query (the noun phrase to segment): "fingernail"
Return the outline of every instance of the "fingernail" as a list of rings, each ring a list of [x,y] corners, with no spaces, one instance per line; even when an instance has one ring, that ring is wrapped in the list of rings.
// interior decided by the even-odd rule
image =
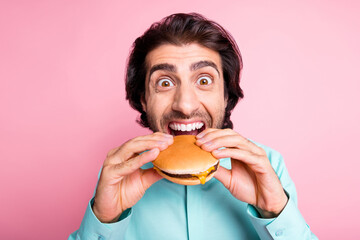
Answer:
[[[157,151],[157,148],[154,148],[152,149],[148,152],[153,153]]]
[[[165,140],[165,142],[168,144],[170,144],[174,141],[172,136],[170,139],[168,136]]]
[[[166,144],[166,141],[158,141],[156,142],[160,145],[162,145]]]
[[[206,147],[211,146],[213,144],[210,140],[209,142],[207,142],[204,144],[202,144]]]
[[[204,140],[205,139],[197,139],[197,141],[199,144],[203,144]]]
[[[218,154],[222,151],[218,150],[215,150],[211,153],[216,154]]]
[[[204,133],[202,132],[200,133],[196,136],[198,140],[199,139],[202,138],[204,135]]]

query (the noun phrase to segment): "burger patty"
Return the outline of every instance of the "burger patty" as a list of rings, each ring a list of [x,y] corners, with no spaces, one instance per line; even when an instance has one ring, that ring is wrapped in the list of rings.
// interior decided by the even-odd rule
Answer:
[[[182,178],[194,178],[192,177],[196,178],[197,177],[193,175],[195,174],[174,174],[168,173],[164,171],[160,170],[160,171],[166,175],[171,176],[169,177]],[[214,167],[216,168],[214,169],[207,174],[209,175],[214,172],[218,169],[219,161]],[[200,172],[199,175],[201,174]]]

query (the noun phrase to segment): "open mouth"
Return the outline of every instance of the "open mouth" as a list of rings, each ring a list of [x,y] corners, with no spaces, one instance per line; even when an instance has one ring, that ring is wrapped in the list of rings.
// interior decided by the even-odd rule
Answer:
[[[196,135],[198,134],[206,128],[204,122],[198,121],[199,122],[186,123],[170,122],[168,128],[169,133],[174,136],[181,135]]]

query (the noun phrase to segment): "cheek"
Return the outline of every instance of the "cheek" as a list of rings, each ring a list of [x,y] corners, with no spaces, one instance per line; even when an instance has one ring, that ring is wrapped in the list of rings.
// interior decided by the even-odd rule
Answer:
[[[208,95],[201,100],[203,106],[212,119],[212,126],[210,127],[217,128],[221,128],[223,123],[225,111],[226,104],[225,103],[224,95],[222,94],[218,94],[213,92],[213,93]]]
[[[224,95],[217,92],[213,92],[211,93],[202,95],[201,97],[201,101],[204,106],[211,112],[217,112],[220,110],[224,110],[225,108],[225,102]]]
[[[164,95],[165,96],[160,96],[159,94],[155,94],[148,98],[147,104],[148,108],[148,114],[150,114],[157,119],[161,118],[161,117],[164,113],[168,107],[168,106],[170,103],[170,101],[168,97]]]

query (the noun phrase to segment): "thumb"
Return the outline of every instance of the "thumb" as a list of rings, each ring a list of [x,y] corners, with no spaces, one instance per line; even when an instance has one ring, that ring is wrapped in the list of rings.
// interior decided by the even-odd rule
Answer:
[[[214,176],[217,179],[228,189],[230,188],[231,182],[231,170],[225,169],[224,167],[220,166],[219,167]]]
[[[144,188],[144,190],[148,189],[150,186],[159,180],[163,178],[163,177],[158,174],[155,169],[151,168],[152,169],[147,169],[142,171],[142,184]]]

